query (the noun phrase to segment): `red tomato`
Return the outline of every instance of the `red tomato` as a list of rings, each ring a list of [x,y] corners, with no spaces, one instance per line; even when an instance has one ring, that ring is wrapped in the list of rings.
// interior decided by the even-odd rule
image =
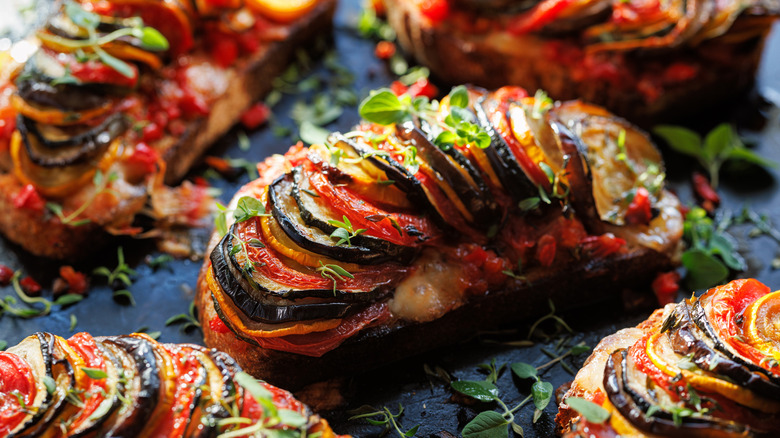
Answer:
[[[271,393],[273,404],[279,409],[285,409],[295,411],[300,413],[304,413],[304,405],[299,401],[289,392],[262,381],[258,382],[267,390]],[[245,391],[244,396],[244,401],[241,412],[241,416],[245,418],[260,419],[265,416],[263,407],[259,404],[255,398],[249,391]]]
[[[570,5],[575,1],[573,0],[545,0],[535,5],[530,11],[523,14],[508,24],[507,31],[514,35],[520,35],[536,31],[553,21]]]
[[[450,9],[448,0],[423,0],[420,4],[420,8],[422,15],[434,23],[434,24],[444,20],[450,15]]]
[[[438,94],[438,90],[436,86],[431,83],[427,78],[420,78],[413,84],[408,88],[407,92],[411,97],[415,97],[422,96],[427,97],[431,99],[435,98]]]
[[[693,188],[697,197],[701,202],[703,208],[709,212],[712,212],[720,203],[720,198],[716,191],[712,187],[706,177],[702,174],[698,172],[694,172],[692,175]]]
[[[660,273],[656,276],[651,285],[660,305],[662,306],[676,301],[675,298],[679,288],[680,274],[674,271],[664,273]]]
[[[72,431],[76,429],[87,420],[98,408],[105,399],[105,392],[107,388],[107,383],[105,378],[101,379],[87,377],[88,382],[84,388],[84,392],[81,398],[84,405],[81,409],[78,414],[68,425],[68,429]],[[98,348],[92,336],[85,332],[81,332],[74,335],[67,340],[68,345],[84,360],[84,367],[105,371],[104,357]]]
[[[137,172],[143,175],[153,173],[157,168],[157,164],[159,160],[159,156],[155,150],[142,142],[136,145],[132,154],[126,158],[125,162],[132,166]]]
[[[557,243],[554,237],[550,234],[544,234],[539,240],[537,244],[536,258],[542,266],[547,267],[551,266],[554,261],[557,249]]]
[[[115,69],[97,60],[90,60],[86,62],[79,62],[74,59],[68,65],[71,70],[71,74],[76,78],[85,83],[92,83],[109,84],[132,88],[137,85],[139,75],[138,69],[133,63],[128,63],[133,72],[131,77],[124,76]]]
[[[387,303],[383,302],[373,305],[355,314],[344,319],[338,327],[322,332],[317,332],[301,335],[291,335],[273,338],[268,337],[262,338],[254,338],[262,347],[280,351],[292,352],[298,354],[315,357],[319,357],[335,348],[347,339],[369,324],[387,319],[390,316]]]
[[[637,188],[634,196],[626,211],[625,218],[627,224],[631,225],[648,224],[652,218],[652,214],[650,202],[649,193],[644,187]]]
[[[161,127],[156,123],[152,122],[144,126],[142,130],[142,140],[145,142],[151,142],[160,139],[163,135],[163,131]]]
[[[594,257],[605,257],[619,251],[625,246],[626,242],[624,239],[616,237],[611,233],[606,233],[599,236],[588,236],[580,240],[580,244],[583,251]]]
[[[190,347],[182,346],[175,344],[162,344],[163,348],[171,355],[174,372],[176,376],[174,402],[169,414],[162,416],[151,436],[160,437],[178,437],[183,436],[188,424],[193,404],[197,403],[196,396],[199,392],[192,389],[197,383],[201,367],[197,357],[193,355]]]
[[[400,96],[406,93],[408,89],[408,87],[399,81],[393,81],[391,84],[390,88],[393,93],[398,96]]]
[[[29,364],[23,359],[14,354],[7,352],[0,352],[0,435],[7,436],[28,415],[19,402],[20,398],[26,405],[34,400],[37,392],[35,379]]]
[[[222,319],[215,315],[209,322],[209,327],[213,332],[217,333],[222,334],[230,332],[230,330],[227,326],[222,320]]]
[[[29,295],[37,295],[41,292],[42,288],[38,282],[28,276],[20,280],[20,285],[24,291]]]
[[[646,348],[648,340],[654,333],[649,333],[631,346],[628,350],[628,354],[634,362],[638,371],[647,376],[655,383],[657,387],[667,392],[673,401],[679,401],[681,393],[685,395],[686,387],[684,380],[675,381],[672,377],[666,374],[653,363],[647,354]],[[675,386],[679,390],[674,390]]]
[[[244,112],[241,117],[241,122],[243,126],[249,129],[255,129],[257,128],[266,122],[271,112],[269,107],[262,102],[257,102]]]
[[[86,275],[83,273],[75,271],[73,267],[66,265],[60,267],[59,271],[60,277],[68,284],[68,293],[83,294],[87,291],[88,283]]]
[[[5,265],[0,264],[0,285],[8,285],[10,282],[13,276],[14,272],[11,268]]]
[[[42,213],[45,206],[45,202],[32,184],[27,184],[18,192],[12,196],[13,204],[15,208],[26,209],[36,212]]]
[[[390,59],[396,52],[396,48],[395,44],[389,41],[381,41],[376,44],[375,50],[375,56],[380,59],[385,60]]]
[[[237,58],[239,54],[239,48],[237,42],[231,37],[214,32],[212,35],[213,40],[211,42],[211,56],[217,63],[221,67],[225,68],[230,67]]]

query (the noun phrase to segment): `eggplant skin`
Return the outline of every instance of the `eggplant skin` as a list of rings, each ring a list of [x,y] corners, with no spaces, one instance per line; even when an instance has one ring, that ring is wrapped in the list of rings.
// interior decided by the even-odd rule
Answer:
[[[703,437],[774,437],[780,433],[780,395],[774,375],[746,358],[733,355],[714,335],[713,323],[705,317],[711,309],[710,297],[723,291],[728,294],[728,300],[718,301],[719,314],[738,315],[746,312],[745,307],[758,298],[754,295],[742,297],[738,284],[728,284],[710,290],[701,297],[688,299],[655,311],[650,318],[634,328],[622,330],[599,343],[562,398],[555,425],[564,438],[580,437],[588,428],[589,423],[564,402],[569,397],[593,397],[602,391],[606,396],[603,407],[615,410],[605,426],[599,426],[608,437],[610,433],[630,434],[634,436]],[[620,342],[618,338],[624,332],[631,335]],[[734,341],[751,344],[738,335]],[[771,303],[772,297],[767,296],[760,304]],[[659,380],[658,375],[672,376]],[[648,372],[644,367],[657,368]],[[638,367],[636,360],[644,364]]]
[[[150,425],[150,419],[174,415],[186,425],[178,435],[183,438],[213,438],[229,430],[218,424],[218,420],[237,415],[249,416],[252,423],[262,420],[263,412],[253,419],[244,409],[245,390],[236,376],[243,371],[235,360],[224,352],[190,344],[161,344],[145,335],[132,334],[94,338],[99,353],[117,367],[117,377],[107,392],[120,394],[121,404],[113,410],[91,412],[87,427],[80,426],[79,431],[63,436],[76,437],[99,437],[132,438],[140,437],[143,429]],[[26,405],[29,419],[7,437],[38,436],[61,436],[59,421],[66,422],[83,414],[80,407],[69,401],[75,393],[73,370],[66,367],[78,353],[56,345],[69,341],[50,333],[38,332],[6,350],[34,368],[33,373],[37,387],[42,388],[34,404]],[[163,358],[154,353],[161,348],[174,353],[173,357],[180,355],[194,356],[200,365],[198,376],[191,385],[177,385],[181,376],[163,371]],[[300,436],[309,436],[320,431],[327,438],[336,436],[327,424],[306,405],[302,405],[300,413],[308,421]],[[161,387],[174,388],[177,392],[191,397],[192,403],[184,408],[186,412],[175,410],[176,404],[161,403]],[[261,382],[274,394],[272,403],[290,399],[293,395]],[[52,376],[56,379],[54,391],[47,391],[48,383],[43,380]],[[58,418],[64,407],[68,407],[71,417]],[[63,380],[58,367],[67,372]],[[0,389],[4,377],[0,374]],[[50,423],[56,417],[58,424]]]

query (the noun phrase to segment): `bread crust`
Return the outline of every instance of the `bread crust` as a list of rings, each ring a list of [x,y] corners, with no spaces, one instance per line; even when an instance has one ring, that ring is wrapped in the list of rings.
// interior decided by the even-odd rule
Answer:
[[[506,288],[470,298],[468,302],[433,321],[422,323],[406,322],[368,327],[333,350],[318,358],[260,348],[240,338],[231,331],[216,332],[210,323],[217,316],[205,275],[211,265],[206,263],[200,273],[195,300],[203,328],[205,345],[217,347],[233,356],[246,371],[273,384],[294,390],[313,382],[354,373],[413,356],[422,352],[458,343],[481,330],[489,330],[542,313],[548,309],[548,300],[552,301],[558,310],[565,311],[588,303],[611,299],[618,299],[623,288],[647,286],[655,272],[669,269],[674,265],[666,255],[640,247],[631,252],[572,266],[560,266],[530,271],[526,276],[527,281],[509,283]]]
[[[580,78],[573,68],[560,62],[568,55],[562,54],[557,60],[549,55],[556,43],[563,43],[578,47],[577,41],[565,38],[548,38],[532,34],[511,37],[507,32],[484,35],[466,34],[448,27],[434,27],[420,13],[416,2],[408,0],[386,1],[388,21],[396,31],[400,45],[442,80],[451,84],[471,83],[491,89],[507,85],[518,85],[530,90],[544,89],[553,99],[565,100],[578,98],[601,105],[639,125],[647,125],[696,113],[743,94],[753,83],[763,47],[765,35],[736,46],[721,42],[717,39],[705,42],[694,48],[677,48],[662,52],[628,54],[626,63],[636,77],[654,63],[671,64],[676,61],[700,63],[701,67],[693,79],[674,83],[664,83],[657,98],[650,99],[641,91],[638,83],[631,86],[619,86],[607,79],[590,77]],[[732,56],[727,62],[715,55],[721,47],[733,47]]]
[[[269,92],[272,87],[271,78],[280,75],[293,59],[296,49],[331,29],[337,0],[321,0],[314,9],[291,25],[289,37],[283,40],[273,42],[249,59],[244,68],[234,73],[224,94],[211,105],[210,115],[190,121],[185,132],[180,138],[163,139],[159,143],[171,145],[162,148],[162,157],[166,164],[165,182],[170,185],[179,182],[211,144],[230,129],[250,105]],[[56,259],[75,259],[84,257],[107,243],[111,235],[95,222],[79,226],[64,225],[52,215],[14,206],[14,197],[22,188],[21,183],[10,173],[0,175],[0,232],[9,240],[36,255]],[[131,203],[115,213],[131,222],[131,218],[144,207],[145,198],[139,201],[122,199],[119,203]]]

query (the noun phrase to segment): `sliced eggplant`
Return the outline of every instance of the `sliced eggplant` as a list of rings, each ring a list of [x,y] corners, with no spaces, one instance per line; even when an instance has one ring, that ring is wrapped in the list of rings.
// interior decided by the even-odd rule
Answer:
[[[423,132],[410,122],[396,126],[396,135],[403,140],[412,144],[417,148],[418,156],[424,160],[435,174],[431,175],[439,184],[446,185],[455,196],[451,201],[457,206],[465,220],[479,228],[485,230],[496,223],[500,218],[498,207],[477,171],[455,148],[450,148],[447,154],[432,143]],[[431,204],[435,204],[435,200],[428,199]]]
[[[699,329],[693,321],[688,303],[684,301],[676,305],[675,312],[669,317],[674,319],[669,325],[669,335],[675,352],[682,356],[691,355],[692,362],[702,370],[707,370],[717,375],[722,376],[755,393],[774,400],[780,400],[780,385],[768,377],[766,372],[756,372],[733,360],[728,356],[714,348],[713,340],[706,333]]]
[[[121,385],[120,389],[122,404],[100,427],[98,436],[124,437],[128,438],[138,436],[151,417],[154,411],[160,396],[162,384],[159,367],[151,343],[145,339],[127,336],[96,338],[97,342],[108,351],[112,353],[121,365],[121,370],[119,374]]]
[[[127,129],[127,119],[122,115],[117,113],[108,117],[105,121],[96,127],[84,129],[80,132],[67,132],[74,129],[69,130],[50,125],[42,125],[29,118],[19,115],[17,126],[21,135],[30,161],[37,166],[45,168],[56,168],[91,163],[105,151],[113,141]]]
[[[538,188],[528,177],[521,168],[514,157],[507,143],[496,130],[491,123],[488,115],[497,109],[497,102],[483,95],[473,106],[479,124],[491,138],[491,145],[484,150],[493,169],[500,181],[505,192],[511,196],[516,202],[538,195]]]
[[[288,237],[303,248],[330,258],[350,263],[367,264],[374,264],[395,261],[399,263],[406,264],[412,260],[418,251],[414,248],[398,245],[382,240],[381,245],[376,245],[371,249],[356,244],[350,245],[346,244],[336,245],[338,240],[323,232],[320,228],[308,225],[304,222],[293,192],[295,186],[292,175],[287,174],[282,176],[269,186],[268,195],[273,217]],[[361,239],[354,239],[356,243]]]
[[[40,332],[26,338],[16,346],[9,348],[7,352],[16,355],[28,364],[36,382],[36,393],[35,398],[27,403],[27,415],[21,422],[8,431],[10,436],[16,436],[41,427],[45,416],[51,406],[57,403],[57,390],[50,392],[46,382],[55,382],[52,373],[52,359],[51,352],[53,335]]]
[[[212,267],[214,275],[222,290],[241,311],[253,321],[279,324],[277,323],[326,318],[339,318],[347,314],[350,310],[354,310],[355,303],[333,301],[325,301],[309,298],[313,295],[325,295],[319,291],[292,291],[267,279],[260,279],[251,283],[244,277],[244,273],[235,260],[235,255],[230,255],[233,238],[229,233],[215,248],[211,255]],[[305,296],[295,300],[286,298],[283,296],[295,296],[300,294]],[[355,298],[363,298],[364,294],[355,294]],[[333,291],[328,289],[329,297],[333,298]]]
[[[629,380],[627,371],[628,357],[626,349],[621,349],[612,353],[608,358],[605,366],[603,383],[608,398],[612,405],[635,427],[645,433],[679,438],[699,437],[732,438],[749,436],[750,430],[743,425],[703,415],[680,418],[676,424],[672,413],[655,403],[650,395],[646,393],[646,389],[642,392],[635,390],[645,386],[644,382],[633,383]],[[651,415],[647,414],[651,406],[657,406],[656,410]]]

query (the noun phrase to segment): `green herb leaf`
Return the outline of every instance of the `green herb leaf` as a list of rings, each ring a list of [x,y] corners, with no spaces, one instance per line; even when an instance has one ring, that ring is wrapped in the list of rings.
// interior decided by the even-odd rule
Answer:
[[[70,314],[70,320],[69,331],[72,332],[73,332],[76,326],[78,321],[76,316],[74,315],[76,314]]]
[[[463,84],[455,87],[450,91],[449,96],[449,105],[453,107],[467,108],[469,105],[469,96],[467,88]]]
[[[507,426],[509,423],[506,418],[498,412],[492,411],[484,411],[479,414],[471,421],[466,425],[462,431],[463,438],[508,438],[508,431]]]
[[[251,393],[254,398],[259,401],[262,399],[270,400],[274,397],[270,392],[253,377],[245,372],[242,371],[237,373],[234,379],[239,385]]]
[[[604,423],[610,416],[610,412],[599,405],[589,400],[579,397],[568,397],[564,402],[573,409],[582,415],[589,423],[599,424]]]
[[[127,300],[131,306],[135,307],[136,305],[133,294],[129,290],[125,289],[121,289],[123,290],[118,290],[113,292],[113,297],[116,298],[123,298]]]
[[[95,47],[94,50],[97,55],[102,62],[116,71],[127,78],[131,78],[135,77],[135,71],[131,65],[109,54],[99,47]]]
[[[678,152],[697,158],[699,157],[702,145],[701,137],[695,132],[689,129],[677,126],[665,125],[661,125],[653,129],[654,133],[664,139],[671,148]]]
[[[86,375],[92,379],[99,380],[104,379],[108,376],[106,372],[100,369],[95,368],[81,367],[81,369]]]
[[[687,270],[686,282],[691,289],[699,289],[709,287],[720,283],[728,277],[729,270],[722,262],[712,255],[700,249],[695,248],[685,251],[682,255],[681,260],[683,265]]]
[[[76,303],[82,301],[84,298],[84,296],[80,294],[65,294],[58,297],[58,298],[52,303],[56,305],[64,306]]]
[[[253,218],[266,215],[265,206],[257,199],[250,196],[243,196],[238,201],[236,210],[234,212],[234,217],[237,224]]]
[[[307,120],[305,120],[300,123],[299,135],[302,141],[311,145],[318,144],[324,144],[330,134],[328,130],[314,124]]]
[[[582,344],[580,344],[573,346],[570,350],[571,354],[573,355],[577,355],[582,354],[589,351],[590,347],[586,345]]]
[[[48,374],[43,377],[43,382],[46,389],[49,394],[53,394],[56,390],[56,383],[54,379]]]
[[[408,114],[408,110],[404,108],[400,99],[393,92],[388,89],[381,89],[372,92],[360,105],[358,109],[360,116],[366,120],[372,122],[382,125],[388,125],[402,121]]]
[[[288,426],[299,428],[303,426],[307,423],[308,419],[299,413],[299,412],[287,409],[278,409],[278,415],[282,424]]]
[[[553,387],[550,382],[536,381],[532,386],[532,391],[533,401],[536,408],[541,411],[548,405],[553,393]]]
[[[490,402],[495,400],[498,395],[498,388],[492,383],[485,381],[469,381],[461,380],[451,382],[451,387],[458,392],[483,402]]]
[[[74,1],[68,0],[65,4],[65,12],[68,17],[76,25],[85,29],[96,29],[100,22],[100,16],[94,13],[87,11],[80,5]]]
[[[516,376],[522,379],[537,378],[537,372],[536,367],[530,364],[522,362],[518,362],[516,363],[512,363],[510,367]]]
[[[150,27],[144,27],[140,30],[140,34],[139,38],[145,49],[156,51],[164,51],[169,49],[169,42],[157,29]]]
[[[2,351],[6,349],[8,344],[8,342],[4,340],[0,340],[0,351]]]

